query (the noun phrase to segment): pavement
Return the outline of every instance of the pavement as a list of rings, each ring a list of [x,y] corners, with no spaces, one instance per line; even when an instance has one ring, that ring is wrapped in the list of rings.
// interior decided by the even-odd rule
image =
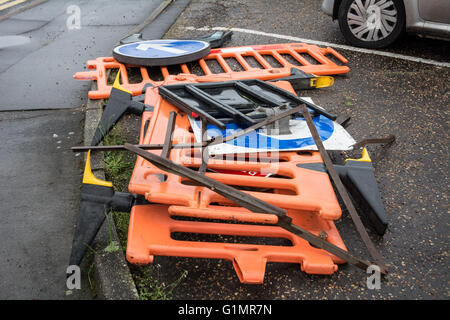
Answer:
[[[83,160],[81,154],[74,154],[69,148],[83,144],[86,94],[91,84],[87,82],[75,81],[72,77],[75,72],[84,69],[86,60],[110,54],[112,46],[126,33],[147,18],[162,1],[135,0],[113,3],[104,0],[82,1],[50,0],[26,10],[29,1],[20,4],[24,10],[20,13],[8,16],[16,7],[0,10],[0,37],[10,35],[23,35],[31,40],[24,45],[0,49],[0,133],[3,140],[0,151],[0,239],[2,243],[0,265],[0,299],[92,299],[90,280],[86,272],[82,272],[81,290],[66,290],[66,273],[78,211]],[[70,15],[67,11],[69,5],[77,5],[80,9],[80,29],[69,30],[66,23]],[[158,31],[163,34],[172,23],[166,16],[165,28],[152,27],[153,36],[158,37]]]
[[[357,140],[373,136],[396,135],[398,141],[389,148],[370,146],[369,151],[375,167],[377,178],[388,215],[389,229],[382,239],[370,233],[377,247],[390,266],[390,274],[381,282],[381,289],[369,290],[366,285],[367,275],[351,265],[340,266],[338,272],[331,276],[308,275],[302,272],[297,264],[267,264],[266,274],[263,285],[240,284],[230,261],[167,257],[156,257],[154,263],[161,265],[166,283],[174,282],[184,270],[189,274],[173,292],[174,299],[449,299],[448,192],[448,158],[449,68],[387,56],[336,49],[349,60],[350,74],[337,77],[333,88],[299,93],[304,96],[311,96],[315,102],[336,114],[350,115],[352,119],[348,130]],[[193,0],[167,34],[165,38],[191,37],[204,34],[214,27],[238,28],[334,43],[338,45],[346,44],[336,23],[320,11],[320,1],[312,0],[249,1],[231,0],[223,1]],[[428,59],[442,63],[449,63],[448,42],[407,36],[384,52]],[[368,258],[368,254],[355,230],[348,213],[344,211],[343,216],[336,224],[350,251]],[[227,46],[288,42],[292,41],[245,32],[234,32],[233,39]]]
[[[87,99],[86,93],[90,86],[90,82],[74,81],[72,77],[75,72],[85,69],[86,61],[101,56],[109,56],[114,45],[130,30],[148,17],[158,6],[163,0],[141,0],[115,1],[113,6],[110,0],[83,1],[79,0],[51,0],[0,22],[0,36],[11,35],[24,35],[30,38],[30,42],[22,46],[7,48],[0,51],[0,110],[48,109],[77,108],[86,103]],[[79,8],[80,18],[80,28],[75,28],[76,21],[73,16],[76,12],[69,6],[75,6]],[[35,100],[36,95],[41,98]]]
[[[80,131],[84,118],[84,112],[79,109],[71,110],[10,112],[0,112],[0,131],[3,141],[0,151],[0,201],[2,205],[0,211],[0,238],[2,243],[0,265],[0,299],[66,299],[66,273],[79,199],[81,156],[75,156],[69,147],[82,143],[82,131]],[[90,298],[89,286],[84,276],[82,286],[85,290],[77,290],[67,298],[82,299]]]

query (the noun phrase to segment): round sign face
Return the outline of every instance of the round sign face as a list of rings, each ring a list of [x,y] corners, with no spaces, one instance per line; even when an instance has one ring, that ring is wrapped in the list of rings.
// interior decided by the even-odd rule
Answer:
[[[119,62],[133,65],[152,66],[163,66],[184,63],[200,59],[210,53],[210,45],[208,42],[195,40],[148,40],[121,45],[113,49],[113,57]]]

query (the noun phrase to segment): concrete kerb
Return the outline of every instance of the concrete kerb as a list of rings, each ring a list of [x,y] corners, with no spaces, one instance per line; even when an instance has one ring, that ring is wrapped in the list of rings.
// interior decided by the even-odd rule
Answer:
[[[94,256],[93,277],[97,299],[114,300],[138,300],[139,296],[122,250],[104,251],[114,241],[118,244],[120,243],[112,217],[110,215],[100,229],[94,241],[93,246],[95,252]],[[146,21],[147,25],[143,23],[139,27],[145,38],[152,39],[160,39],[170,28],[176,19],[184,10],[189,4],[191,0],[165,0]],[[89,146],[100,119],[103,111],[103,100],[94,100],[88,99],[86,107],[84,134],[84,144]],[[104,168],[103,153],[93,153],[91,156],[91,167],[95,176],[101,179],[105,179]],[[96,83],[92,81],[91,90],[96,90]]]
[[[114,300],[138,300],[139,296],[124,255],[121,249],[106,251],[112,242],[116,243],[120,243],[113,220],[112,215],[109,214],[99,231],[93,243],[93,247],[95,251],[93,259],[93,280],[97,299]],[[89,145],[102,114],[103,108],[103,100],[94,100],[88,99],[85,115],[84,136],[84,144]],[[101,179],[105,179],[103,153],[93,153],[91,156],[91,164],[94,175]],[[95,83],[92,83],[92,89],[95,90]]]

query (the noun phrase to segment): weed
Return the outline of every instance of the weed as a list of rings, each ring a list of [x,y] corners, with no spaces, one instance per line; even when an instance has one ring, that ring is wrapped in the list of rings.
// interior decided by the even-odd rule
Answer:
[[[134,166],[132,161],[127,157],[125,152],[109,151],[104,153],[105,170],[107,176],[113,183],[115,187],[118,191],[125,191]],[[122,130],[120,126],[116,125],[109,133],[104,139],[104,145],[117,145],[124,144],[124,141],[122,137]]]
[[[133,162],[127,157],[125,152],[115,152],[111,151],[104,153],[105,173],[108,179],[112,181],[116,191],[126,191],[133,167]],[[110,216],[107,216],[110,238],[110,244],[105,250],[109,252],[114,252],[122,248],[126,248],[126,242],[128,226],[129,213],[112,212]],[[121,126],[117,124],[104,139],[104,145],[114,145],[123,144],[124,142]],[[109,219],[113,219],[118,232],[120,244],[116,241],[112,239],[111,226]]]
[[[110,241],[110,243],[104,250],[109,253],[112,253],[117,251],[121,249],[122,248],[118,245],[117,241]]]
[[[120,246],[125,249],[127,244],[127,240],[129,221],[130,213],[128,212],[118,212],[114,211],[112,213],[116,227],[120,243]]]
[[[140,295],[140,299],[145,300],[167,300],[172,298],[173,291],[187,275],[186,271],[181,274],[175,281],[168,283],[162,279],[161,268],[158,264],[148,266],[137,266],[133,268],[136,272],[132,272],[135,283]],[[110,151],[104,153],[105,173],[107,180],[112,181],[116,191],[126,192],[129,180],[131,176],[134,164],[133,157],[125,152]],[[110,244],[105,250],[111,252],[126,249],[130,214],[125,212],[113,212],[107,218],[110,235]],[[117,145],[124,144],[125,135],[120,125],[116,124],[112,130],[104,137],[104,145]],[[112,238],[110,221],[111,217],[114,220],[119,239],[119,243]]]
[[[353,106],[353,102],[351,102],[352,98],[348,96],[346,96],[345,99],[345,105],[349,107]]]
[[[107,84],[109,85],[113,85],[113,84],[118,73],[119,69],[109,69],[109,74],[107,78]]]
[[[187,275],[187,271],[183,272],[178,279],[171,283],[167,284],[161,280],[161,267],[159,264],[155,266],[152,265],[145,268],[142,276],[146,278],[136,282],[139,291],[139,295],[141,300],[168,300],[172,298],[173,291],[181,282]]]
[[[109,244],[104,250],[109,253],[115,252],[119,250],[120,250],[120,246],[119,246],[117,241],[113,239],[112,232],[112,223],[114,223],[113,221],[112,214],[108,215],[105,211],[106,220],[108,225],[109,240]]]
[[[92,262],[89,267],[88,272],[87,274],[90,287],[91,291],[94,292],[95,292],[95,288],[93,283],[92,280],[92,274],[94,271],[95,262]]]

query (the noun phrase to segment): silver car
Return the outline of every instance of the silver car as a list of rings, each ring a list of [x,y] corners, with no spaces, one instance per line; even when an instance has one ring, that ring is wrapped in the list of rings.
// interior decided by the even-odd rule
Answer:
[[[417,34],[421,36],[445,39],[450,39],[450,0],[323,0],[322,5],[322,10],[333,18],[338,20],[341,31],[346,39],[352,44],[356,46],[368,48],[380,48],[385,47],[391,44],[396,40],[405,32]]]

